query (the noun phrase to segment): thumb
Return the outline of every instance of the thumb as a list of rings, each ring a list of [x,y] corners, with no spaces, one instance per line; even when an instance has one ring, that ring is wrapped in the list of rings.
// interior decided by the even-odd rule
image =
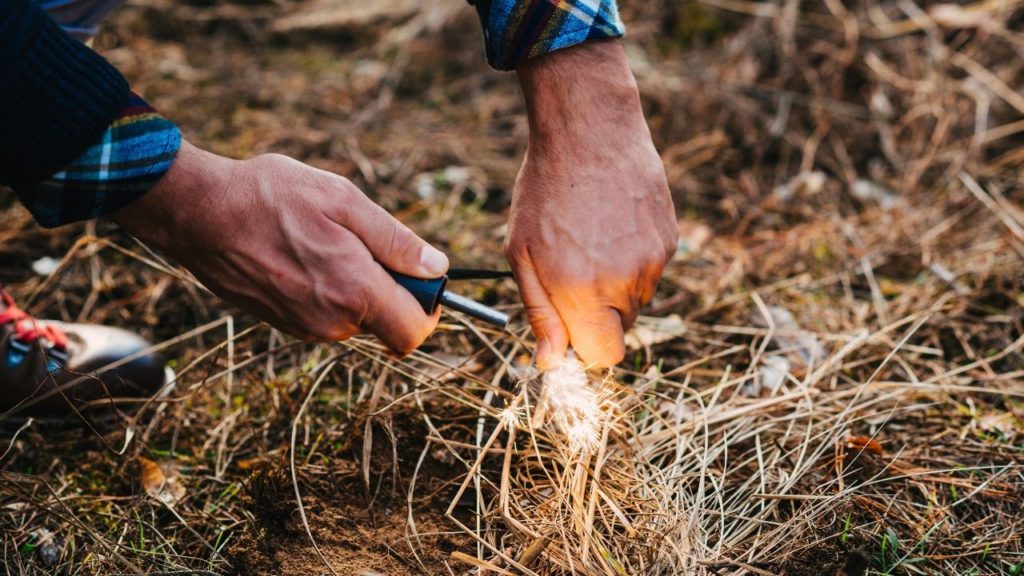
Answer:
[[[440,277],[447,272],[449,265],[447,256],[422,239],[378,205],[363,195],[362,205],[351,212],[351,216],[343,224],[350,230],[357,235],[376,260],[384,266],[396,272],[424,279]]]
[[[527,257],[522,259],[510,258],[514,274],[533,330],[538,341],[536,353],[536,364],[539,369],[544,370],[551,368],[564,358],[567,352],[569,341],[567,329],[542,284],[530,259]]]

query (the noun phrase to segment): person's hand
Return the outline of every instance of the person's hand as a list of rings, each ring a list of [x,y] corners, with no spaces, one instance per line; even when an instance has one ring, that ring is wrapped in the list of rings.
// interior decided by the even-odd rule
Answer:
[[[588,367],[607,367],[620,362],[624,355],[624,330],[633,323],[640,307],[650,300],[665,265],[676,249],[677,223],[664,169],[642,114],[637,86],[618,42],[602,40],[525,61],[518,71],[527,105],[530,127],[528,150],[514,189],[506,249],[533,329],[538,339],[537,365],[546,369],[565,356],[569,344]]]
[[[375,204],[348,180],[280,155],[265,155],[241,162],[219,157],[184,143],[176,161],[166,176],[145,196],[116,213],[112,218],[131,234],[169,254],[190,271],[213,292],[293,336],[312,340],[339,341],[364,330],[373,333],[396,353],[407,353],[419,345],[435,328],[440,313],[428,317],[411,294],[394,282],[382,266],[419,278],[439,277],[447,271],[448,259]]]

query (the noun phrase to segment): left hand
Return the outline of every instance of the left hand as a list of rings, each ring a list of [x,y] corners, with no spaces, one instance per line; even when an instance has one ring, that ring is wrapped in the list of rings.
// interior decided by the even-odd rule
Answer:
[[[640,307],[650,301],[665,265],[676,250],[677,222],[663,166],[642,114],[637,86],[618,42],[600,40],[526,61],[518,70],[529,112],[530,136],[527,153],[515,186],[505,251],[509,259],[538,342],[537,365],[545,370],[564,357],[570,344],[588,367],[608,367],[624,358],[624,331],[633,323]]]
[[[291,335],[308,340],[339,341],[363,331],[373,333],[395,353],[405,355],[421,344],[436,327],[440,312],[427,315],[410,293],[396,283],[383,266],[420,278],[440,277],[448,268],[448,259],[377,205],[347,179],[273,153],[242,161],[216,156],[184,142],[172,167],[148,193],[111,216],[129,233],[172,256],[217,295],[245,309]]]

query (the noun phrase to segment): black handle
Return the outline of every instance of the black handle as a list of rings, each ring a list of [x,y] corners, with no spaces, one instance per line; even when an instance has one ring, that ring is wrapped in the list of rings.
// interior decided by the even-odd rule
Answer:
[[[401,274],[385,268],[395,281],[413,295],[422,307],[425,313],[432,315],[440,304],[448,280],[447,276],[431,279],[421,279]]]
[[[509,320],[509,315],[477,302],[445,290],[449,277],[445,276],[432,279],[420,279],[405,275],[385,268],[394,280],[413,295],[427,314],[433,314],[441,303],[451,308],[498,327],[504,330]]]

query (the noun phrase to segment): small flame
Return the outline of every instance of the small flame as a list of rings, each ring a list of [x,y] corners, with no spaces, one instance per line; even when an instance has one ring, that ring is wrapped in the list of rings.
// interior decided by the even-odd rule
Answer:
[[[595,422],[585,421],[581,421],[571,424],[566,432],[569,442],[570,449],[574,452],[589,452],[598,446],[599,432]]]
[[[598,395],[590,384],[590,379],[585,369],[575,357],[571,354],[556,366],[546,371],[542,377],[544,388],[543,397],[551,414],[552,421],[566,434],[570,449],[577,452],[591,449],[597,446],[599,440],[602,415]]]

